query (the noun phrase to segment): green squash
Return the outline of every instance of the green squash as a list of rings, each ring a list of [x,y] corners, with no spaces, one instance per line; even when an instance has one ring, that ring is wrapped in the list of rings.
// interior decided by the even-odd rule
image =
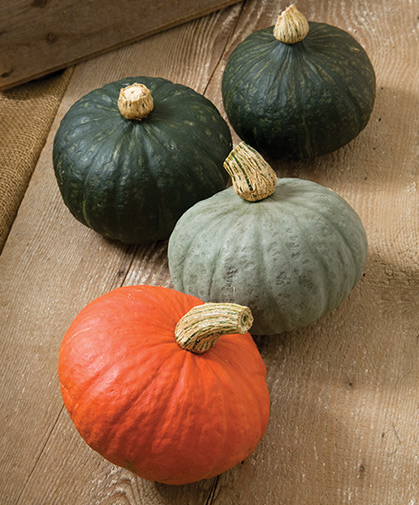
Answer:
[[[89,93],[74,104],[63,118],[54,140],[53,163],[58,184],[65,203],[75,218],[102,235],[128,243],[144,244],[156,240],[167,239],[177,220],[189,207],[225,188],[228,177],[222,164],[232,147],[230,130],[214,105],[206,98],[190,88],[161,78],[135,77],[113,82]]]
[[[254,32],[236,47],[228,59],[222,81],[222,94],[225,111],[232,126],[240,138],[263,154],[275,159],[305,159],[332,152],[354,139],[367,125],[375,101],[376,85],[374,69],[364,49],[350,34],[336,27],[324,23],[308,22],[301,13],[292,5],[282,13],[276,25]]]
[[[293,178],[277,179],[275,173],[259,154],[251,147],[241,142],[227,158],[225,166],[233,178],[233,186],[195,205],[180,218],[169,240],[168,254],[170,274],[177,290],[194,295],[205,301],[230,301],[250,307],[254,317],[253,334],[275,334],[309,325],[340,305],[362,276],[367,256],[367,240],[364,228],[358,215],[344,199],[329,189],[310,181]]]

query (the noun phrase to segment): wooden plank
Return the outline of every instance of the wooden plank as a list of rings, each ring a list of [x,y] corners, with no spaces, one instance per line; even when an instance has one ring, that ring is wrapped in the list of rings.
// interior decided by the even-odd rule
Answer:
[[[74,220],[63,204],[53,173],[51,158],[53,138],[61,119],[73,102],[93,88],[128,75],[158,75],[188,84],[201,92],[205,90],[230,36],[240,9],[238,5],[148,38],[140,42],[81,64],[76,67],[0,259],[0,303],[6,318],[2,328],[0,350],[2,368],[0,391],[0,483],[2,505],[67,503],[65,504],[125,503],[124,493],[133,504],[139,495],[150,505],[159,503],[167,491],[138,480],[125,471],[117,470],[88,448],[76,434],[62,405],[57,376],[57,354],[62,337],[73,318],[88,301],[122,284],[133,262],[144,269],[144,282],[163,284],[168,282],[168,272],[163,263],[165,243],[142,248],[125,246],[106,240]],[[173,493],[175,503],[204,504],[213,483],[208,481]]]
[[[151,2],[139,2],[135,0],[125,0],[121,2],[110,0],[59,0],[24,0],[16,1],[6,0],[0,4],[0,44],[2,51],[0,66],[0,89],[6,89],[85,60],[91,57],[133,42],[157,32],[197,18],[237,2],[237,0],[208,0],[204,3],[191,0],[155,0]]]
[[[52,173],[51,145],[59,121],[72,102],[94,87],[130,74],[161,75],[203,91],[221,108],[219,85],[226,58],[236,43],[253,30],[274,22],[275,6],[267,0],[248,0],[241,5],[159,35],[77,66],[0,260],[1,307],[6,316],[0,340],[0,361],[3,373],[0,379],[0,485],[4,505],[62,504],[71,505],[135,504],[294,505],[356,504],[365,505],[419,504],[418,460],[419,320],[417,305],[419,294],[419,201],[417,197],[417,77],[417,34],[414,30],[417,2],[398,12],[398,0],[362,2],[299,1],[299,7],[312,19],[326,21],[350,30],[367,49],[378,74],[378,99],[368,127],[350,145],[332,154],[311,161],[275,164],[278,174],[309,178],[335,189],[355,207],[365,224],[371,248],[364,277],[343,305],[311,327],[274,337],[256,339],[267,366],[272,405],[269,429],[254,453],[241,465],[210,481],[179,487],[151,484],[107,463],[82,443],[63,409],[56,374],[57,353],[61,338],[75,314],[91,299],[118,285],[144,283],[171,286],[164,242],[140,248],[123,246],[103,239],[76,222],[62,204]]]

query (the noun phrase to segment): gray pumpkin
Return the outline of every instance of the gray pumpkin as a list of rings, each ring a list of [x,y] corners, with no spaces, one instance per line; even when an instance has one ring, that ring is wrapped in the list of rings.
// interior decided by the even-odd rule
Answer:
[[[194,295],[205,301],[230,301],[250,307],[254,317],[253,334],[274,334],[296,329],[312,323],[340,305],[362,276],[367,256],[367,237],[360,218],[351,206],[341,197],[332,191],[314,182],[292,178],[276,179],[276,175],[256,151],[243,143],[234,149],[224,165],[233,177],[233,186],[193,206],[178,221],[170,238],[168,252],[170,274],[177,290]],[[262,189],[262,200],[250,201],[240,197],[234,192],[243,193],[234,177],[238,175],[251,194],[259,194],[249,169],[255,168],[261,182],[271,186],[270,197]],[[263,172],[266,166],[272,171],[267,175]]]

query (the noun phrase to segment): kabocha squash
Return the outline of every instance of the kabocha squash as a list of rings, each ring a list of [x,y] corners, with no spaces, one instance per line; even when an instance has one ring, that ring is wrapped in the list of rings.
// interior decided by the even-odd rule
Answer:
[[[195,205],[180,218],[169,240],[168,253],[170,273],[176,289],[197,296],[203,300],[221,302],[227,300],[250,307],[254,317],[253,334],[273,334],[295,329],[312,323],[339,305],[350,292],[362,275],[367,255],[367,238],[359,216],[345,200],[332,191],[314,182],[292,178],[277,179],[276,174],[259,153],[245,143],[241,143],[231,153],[225,163],[225,167],[232,177],[233,186]]]
[[[260,152],[273,158],[303,159],[332,152],[354,139],[366,126],[374,105],[376,86],[374,69],[364,49],[350,34],[336,27],[324,23],[310,22],[292,5],[279,16],[276,25],[255,32],[249,36],[234,49],[227,62],[222,81],[222,94],[225,111],[232,126],[240,138]]]
[[[264,363],[248,330],[253,322],[249,308],[233,304],[204,304],[201,300],[168,288],[152,286],[133,286],[115,289],[90,303],[77,315],[65,335],[60,348],[58,371],[64,403],[78,431],[89,445],[112,463],[129,469],[145,479],[171,484],[184,484],[211,477],[229,469],[251,454],[267,427],[270,403]]]
[[[216,108],[208,99],[188,87],[161,78],[137,77],[113,82],[89,93],[74,104],[63,118],[54,140],[53,159],[55,173],[64,202],[77,219],[104,236],[125,242],[143,244],[168,237],[180,215],[190,206],[224,188],[227,178],[222,164],[231,149],[231,135],[228,127]]]

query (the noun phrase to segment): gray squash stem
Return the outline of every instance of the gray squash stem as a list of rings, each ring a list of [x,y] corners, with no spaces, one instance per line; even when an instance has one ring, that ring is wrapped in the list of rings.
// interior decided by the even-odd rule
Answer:
[[[231,178],[234,191],[242,198],[250,202],[258,201],[268,197],[275,192],[277,181],[277,176],[274,170],[256,150],[244,142],[240,142],[230,153],[226,159],[223,166],[229,174]]]

